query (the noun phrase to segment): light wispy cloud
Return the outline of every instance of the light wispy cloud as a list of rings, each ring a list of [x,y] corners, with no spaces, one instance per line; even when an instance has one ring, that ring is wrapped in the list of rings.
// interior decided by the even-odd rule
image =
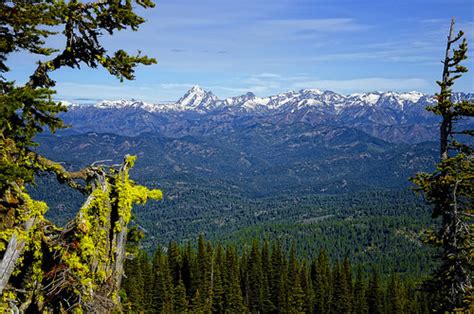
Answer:
[[[294,89],[312,87],[326,90],[330,90],[341,93],[349,93],[373,91],[406,91],[423,90],[430,86],[431,83],[421,78],[386,78],[372,77],[370,78],[363,78],[344,80],[319,80],[298,82],[291,85]]]
[[[185,90],[191,87],[193,84],[164,84],[148,85],[142,84],[138,86],[131,83],[118,83],[120,82],[105,84],[91,84],[71,82],[60,82],[56,87],[58,92],[54,97],[61,100],[67,100],[72,101],[80,99],[103,100],[134,99],[157,103],[176,99],[176,90]]]
[[[246,84],[248,90],[253,92],[262,96],[268,95],[272,93],[280,93],[289,90],[296,90],[308,88],[316,88],[324,90],[329,90],[344,94],[348,94],[358,92],[381,91],[386,91],[390,90],[397,91],[402,91],[425,90],[434,84],[421,78],[395,78],[373,77],[363,77],[350,79],[334,80],[318,79],[308,75],[288,76],[277,75],[268,77],[263,77],[259,74],[241,80]]]
[[[120,84],[108,78],[105,70],[96,71],[63,69],[53,76],[58,79],[58,94],[70,98],[138,98],[152,102],[177,99],[191,86],[197,84],[214,91],[221,99],[250,91],[262,96],[303,88],[321,88],[343,93],[371,91],[375,89],[386,90],[418,90],[431,93],[437,88],[434,82],[440,75],[440,64],[451,17],[456,16],[458,29],[463,29],[471,46],[474,42],[474,24],[472,12],[472,0],[400,0],[396,1],[298,0],[244,0],[238,1],[202,0],[195,2],[184,0],[158,0],[156,9],[141,11],[147,20],[137,32],[127,31],[104,37],[105,47],[111,50],[123,48],[133,53],[139,50],[158,59],[159,64],[148,67],[138,67],[137,81]],[[7,74],[7,78],[25,82],[39,57],[16,52],[8,61],[14,71]],[[470,52],[470,59],[465,63],[471,70],[456,84],[457,90],[474,91],[474,54]],[[63,47],[63,37],[60,41],[52,40],[53,45]]]
[[[340,32],[351,32],[365,30],[369,29],[368,25],[364,25],[351,18],[315,18],[311,19],[271,19],[257,22],[255,25],[267,28],[275,28],[282,31],[284,29],[291,32],[312,31],[316,31],[325,33]]]

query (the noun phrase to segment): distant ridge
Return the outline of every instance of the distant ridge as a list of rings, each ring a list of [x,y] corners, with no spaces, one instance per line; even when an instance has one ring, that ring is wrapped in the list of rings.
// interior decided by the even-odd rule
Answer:
[[[417,143],[435,139],[438,117],[425,110],[426,106],[433,105],[435,101],[434,96],[416,92],[376,92],[345,95],[317,89],[305,89],[283,93],[266,97],[259,97],[250,92],[239,96],[224,99],[220,99],[210,91],[205,90],[198,86],[194,86],[176,102],[155,104],[136,100],[101,101],[91,105],[84,105],[65,102],[69,109],[62,117],[74,127],[71,131],[82,133],[91,131],[114,133],[122,135],[133,136],[146,132],[153,132],[172,137],[218,134],[237,131],[252,124],[270,124],[278,127],[300,123],[316,126],[321,124],[354,128],[385,141],[400,143]],[[474,99],[474,93],[453,93],[454,101],[466,99]],[[462,123],[473,123],[472,119]]]
[[[336,93],[328,90],[324,91],[317,89],[304,89],[288,92],[266,97],[259,97],[250,92],[237,96],[223,99],[219,99],[212,91],[207,91],[196,84],[190,89],[177,101],[169,101],[157,103],[151,103],[133,99],[129,100],[105,100],[97,102],[93,107],[102,109],[131,107],[136,108],[141,108],[149,112],[192,111],[204,113],[219,109],[226,109],[247,112],[263,110],[274,110],[292,107],[298,108],[323,106],[332,107],[337,111],[344,107],[357,106],[370,106],[390,108],[396,110],[403,110],[406,105],[410,106],[419,103],[425,105],[434,103],[434,96],[415,91],[409,92],[383,92],[357,93],[346,95]],[[474,93],[454,93],[454,99],[474,99]],[[66,106],[75,108],[82,105],[66,101],[62,101]]]

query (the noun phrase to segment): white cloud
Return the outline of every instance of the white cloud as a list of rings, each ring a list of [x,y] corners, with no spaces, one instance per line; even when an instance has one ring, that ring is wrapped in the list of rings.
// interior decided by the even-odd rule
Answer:
[[[348,32],[364,30],[369,26],[358,23],[352,18],[325,18],[321,19],[281,19],[265,20],[255,24],[275,29],[282,29],[293,32],[307,31],[330,32]]]
[[[99,100],[136,99],[152,102],[156,102],[174,100],[178,86],[175,85],[174,90],[171,86],[149,85],[142,85],[138,86],[129,82],[122,83],[100,84],[89,84],[70,82],[59,82],[55,88],[57,91],[55,98],[63,100],[74,100],[80,98],[96,99]],[[184,90],[188,85],[183,83],[180,87]]]

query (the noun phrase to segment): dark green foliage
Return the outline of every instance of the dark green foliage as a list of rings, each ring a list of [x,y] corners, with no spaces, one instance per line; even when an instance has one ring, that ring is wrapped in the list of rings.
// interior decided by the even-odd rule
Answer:
[[[281,244],[264,242],[261,246],[256,240],[238,256],[235,247],[218,245],[213,248],[201,235],[194,250],[189,246],[175,248],[177,254],[184,257],[194,255],[206,258],[210,255],[209,265],[212,272],[207,283],[203,283],[203,273],[199,268],[203,263],[196,258],[190,259],[191,279],[190,286],[195,287],[195,291],[191,296],[187,291],[183,281],[179,280],[177,284],[172,283],[170,273],[174,264],[169,262],[169,255],[162,254],[162,249],[158,248],[149,267],[143,267],[143,253],[138,254],[136,258],[127,262],[127,279],[124,283],[124,290],[131,310],[155,313],[309,313],[429,313],[430,303],[424,299],[425,295],[415,289],[414,283],[410,280],[401,280],[397,274],[382,278],[375,269],[370,275],[371,279],[367,282],[367,275],[358,267],[355,284],[352,288],[352,268],[349,260],[331,262],[322,250],[317,259],[298,259],[293,245],[288,254],[284,254]],[[153,268],[156,283],[152,292],[152,297],[147,299],[135,292],[136,287],[141,287],[144,296],[150,291],[149,285],[137,284],[130,277],[136,275],[138,265],[142,266],[140,278],[147,278],[146,272]],[[204,293],[211,297],[207,301]],[[156,273],[164,275],[157,277]]]
[[[172,240],[169,244],[167,252],[168,254],[168,259],[169,267],[173,284],[176,286],[181,278],[181,263],[182,263],[179,249],[177,243],[173,241]]]
[[[152,283],[146,283],[146,289],[149,291],[152,287],[152,296],[149,304],[144,304],[139,310],[151,309],[157,313],[165,312],[167,313],[173,310],[174,296],[174,288],[167,259],[160,248],[156,250],[153,258],[152,269],[152,274],[151,276],[153,279]],[[142,292],[146,294],[147,290]],[[126,276],[128,276],[126,272]]]
[[[368,285],[367,298],[367,304],[369,313],[380,314],[384,313],[383,302],[383,296],[379,273],[376,267],[373,266]]]
[[[224,303],[225,297],[224,282],[224,278],[223,274],[225,265],[224,252],[222,246],[218,245],[215,252],[214,262],[212,268],[213,279],[212,284],[213,295],[212,304],[212,308],[213,312],[223,313],[225,304]]]
[[[305,308],[304,304],[305,298],[305,293],[302,288],[301,279],[301,275],[303,272],[298,261],[297,261],[295,248],[293,245],[290,250],[288,267],[287,274],[288,272],[287,296],[288,308],[298,313],[303,312]]]
[[[186,289],[184,284],[182,280],[180,279],[177,285],[174,290],[173,308],[175,313],[187,313],[188,311],[188,307],[189,307],[187,298],[186,293]]]
[[[391,277],[387,290],[387,313],[390,313],[394,314],[399,313],[403,313],[402,295],[402,290],[401,283],[398,276],[396,274],[392,274]]]
[[[253,241],[252,246],[247,263],[246,268],[247,277],[244,290],[245,292],[245,299],[247,300],[249,311],[254,312],[258,312],[262,311],[263,307],[263,287],[264,279],[263,274],[262,263],[259,246],[257,241]]]
[[[358,265],[356,273],[356,278],[354,286],[353,299],[354,303],[353,304],[354,314],[361,314],[368,313],[368,309],[366,293],[367,293],[366,280],[365,281],[363,270],[361,265]]]
[[[314,260],[312,270],[313,286],[315,290],[316,299],[315,306],[316,311],[321,313],[325,313],[329,312],[331,303],[331,276],[330,269],[329,260],[324,250],[321,250],[317,259],[318,260]]]
[[[226,249],[226,259],[224,275],[224,281],[225,309],[231,313],[234,312],[239,312],[243,311],[245,307],[243,301],[242,291],[240,285],[239,259],[236,253],[235,248],[230,247]]]
[[[7,140],[13,141],[18,151],[15,161],[0,165],[0,191],[4,190],[9,182],[25,181],[30,183],[33,179],[33,173],[39,170],[25,152],[35,144],[33,138],[47,128],[52,131],[64,127],[62,120],[57,117],[58,113],[67,109],[59,103],[53,102],[51,98],[55,82],[48,74],[63,67],[79,68],[80,64],[95,68],[101,65],[121,80],[134,78],[134,68],[139,64],[151,64],[157,62],[153,59],[141,55],[131,56],[121,49],[111,54],[99,43],[103,31],[109,34],[124,29],[136,30],[145,20],[134,12],[131,2],[123,3],[119,1],[102,1],[92,2],[72,1],[66,2],[46,0],[38,1],[4,1],[0,3],[0,117],[1,149],[12,149]],[[7,65],[8,56],[17,50],[52,57],[48,60],[39,63],[26,85],[22,86],[15,85],[13,81],[8,81],[4,75],[10,70]],[[45,43],[47,38],[59,34],[59,29],[63,29],[65,44],[62,50],[50,48]],[[146,9],[155,6],[151,0],[135,2]]]
[[[352,301],[353,297],[352,284],[352,274],[351,267],[347,258],[345,258],[342,265],[338,262],[335,264],[332,277],[333,279],[333,297],[332,308],[335,313],[352,313]]]

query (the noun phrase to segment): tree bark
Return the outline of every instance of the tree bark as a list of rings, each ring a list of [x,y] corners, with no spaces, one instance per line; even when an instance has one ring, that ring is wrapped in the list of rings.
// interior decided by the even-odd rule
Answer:
[[[25,246],[25,240],[21,239],[14,233],[8,243],[8,245],[3,257],[0,263],[0,295],[3,295],[3,290],[7,285],[14,270],[17,265],[18,260],[22,254]],[[24,223],[24,230],[27,232],[34,226],[36,218],[32,217]]]
[[[448,153],[449,149],[449,143],[448,138],[452,128],[452,118],[451,113],[449,108],[444,108],[442,112],[442,122],[440,126],[440,157],[441,161],[445,160],[449,157]],[[452,18],[448,35],[447,40],[447,44],[445,54],[444,65],[442,79],[442,84],[447,84],[449,79],[449,74],[450,52],[451,48],[453,31],[455,22],[454,18]],[[450,101],[450,99],[445,99],[446,95],[440,94],[439,100],[437,101],[441,103],[446,101]]]

